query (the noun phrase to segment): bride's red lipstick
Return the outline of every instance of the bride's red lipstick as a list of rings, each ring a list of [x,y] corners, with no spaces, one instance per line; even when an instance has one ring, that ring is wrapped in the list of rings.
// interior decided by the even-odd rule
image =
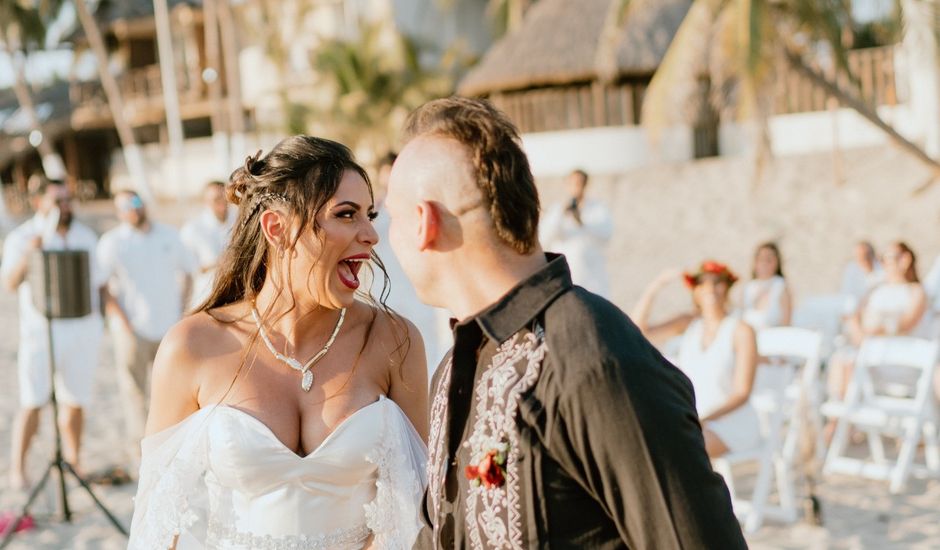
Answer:
[[[357,290],[360,285],[358,274],[363,262],[370,260],[370,254],[366,253],[356,254],[340,260],[337,271],[340,281],[348,288],[352,290]]]

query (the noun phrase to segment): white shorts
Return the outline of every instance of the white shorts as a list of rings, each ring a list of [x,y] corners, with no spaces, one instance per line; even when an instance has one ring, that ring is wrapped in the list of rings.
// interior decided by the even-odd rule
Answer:
[[[103,328],[100,316],[93,315],[85,318],[57,320],[53,322],[53,333],[55,356],[57,399],[64,404],[87,407],[91,400],[95,369],[98,364],[99,350]],[[18,371],[21,407],[34,408],[48,403],[51,392],[47,332],[43,329],[21,333],[18,355]]]

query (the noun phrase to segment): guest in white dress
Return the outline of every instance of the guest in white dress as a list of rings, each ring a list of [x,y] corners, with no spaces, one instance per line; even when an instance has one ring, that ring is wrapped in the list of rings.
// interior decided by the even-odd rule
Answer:
[[[878,284],[884,279],[884,271],[876,256],[875,249],[869,241],[861,241],[855,245],[853,261],[849,262],[844,268],[840,292],[845,300],[845,312],[849,314],[854,312],[863,298]]]
[[[784,277],[780,252],[778,247],[773,241],[759,245],[754,255],[753,279],[745,284],[743,292],[742,319],[755,330],[790,325],[792,306],[791,295]]]
[[[753,448],[760,443],[760,429],[757,414],[749,402],[758,361],[755,332],[750,326],[727,312],[728,293],[737,278],[722,264],[706,260],[696,272],[681,275],[691,290],[696,311],[676,316],[661,323],[651,324],[649,318],[656,297],[670,282],[680,279],[680,272],[676,270],[665,271],[646,290],[630,316],[649,339],[660,341],[682,334],[677,366],[691,379],[708,454],[713,458],[732,452]]]
[[[844,396],[851,376],[858,347],[868,336],[883,336],[904,335],[928,337],[929,317],[927,313],[927,295],[918,278],[916,266],[916,255],[904,242],[895,242],[882,257],[885,274],[885,281],[876,286],[862,300],[856,312],[848,319],[847,328],[849,344],[836,352],[830,361],[828,379],[830,396],[840,399]]]
[[[541,223],[539,233],[541,243],[545,250],[562,254],[566,257],[575,284],[604,297],[609,297],[610,292],[606,258],[606,247],[612,235],[613,225],[609,209],[602,201],[585,197],[588,184],[588,174],[582,170],[576,170],[568,176],[569,199],[550,208]]]
[[[209,298],[197,311],[174,326],[162,342],[154,367],[152,401],[130,540],[131,549],[251,548],[410,549],[420,528],[419,506],[424,490],[427,423],[427,372],[421,335],[412,325],[360,291],[359,272],[370,259],[378,237],[372,223],[375,213],[369,178],[344,145],[324,139],[298,135],[280,142],[266,157],[251,157],[232,175],[227,197],[240,208],[231,244],[223,257]]]
[[[225,196],[225,183],[218,181],[212,181],[205,186],[203,193],[203,208],[196,217],[185,224],[180,232],[181,239],[195,260],[195,270],[192,294],[187,308],[194,309],[209,295],[220,257],[229,241],[237,212],[228,202]]]

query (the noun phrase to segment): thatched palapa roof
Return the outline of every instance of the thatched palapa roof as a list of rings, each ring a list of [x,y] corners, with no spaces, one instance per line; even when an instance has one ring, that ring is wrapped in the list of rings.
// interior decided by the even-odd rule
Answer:
[[[459,85],[458,92],[463,95],[483,95],[495,92],[589,81],[597,78],[597,54],[605,22],[612,0],[538,0],[528,11],[520,27],[495,43],[476,67],[469,72]],[[615,51],[617,76],[643,76],[652,74],[660,63],[673,37],[691,5],[693,0],[633,0],[621,29]]]

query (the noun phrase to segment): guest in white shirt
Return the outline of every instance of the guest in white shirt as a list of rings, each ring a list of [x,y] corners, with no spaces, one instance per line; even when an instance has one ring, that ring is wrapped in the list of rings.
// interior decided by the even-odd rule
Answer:
[[[13,423],[10,481],[11,488],[25,488],[28,484],[25,467],[27,453],[38,426],[40,408],[49,401],[51,388],[46,318],[33,305],[28,275],[30,255],[39,250],[83,250],[89,253],[90,274],[88,290],[92,300],[92,313],[82,318],[52,320],[57,396],[61,405],[59,422],[62,432],[64,458],[78,470],[80,465],[80,447],[83,424],[83,408],[90,403],[95,369],[97,365],[102,326],[97,304],[99,291],[104,279],[95,267],[96,233],[73,218],[71,193],[64,185],[56,183],[42,184],[33,192],[36,214],[9,234],[4,242],[0,275],[4,289],[19,294],[19,329],[18,372],[21,408]]]
[[[875,250],[871,243],[867,241],[861,241],[855,245],[853,261],[849,262],[844,268],[841,289],[841,293],[845,298],[845,313],[850,313],[855,311],[861,301],[868,293],[873,288],[884,279],[884,272],[881,265],[877,260]]]
[[[746,284],[743,291],[742,318],[747,324],[756,330],[781,326],[786,326],[790,324],[792,308],[792,299],[783,273],[782,260],[778,245],[772,242],[759,245],[755,252],[752,275],[753,279]]]
[[[143,436],[147,410],[147,401],[150,372],[159,343],[169,328],[181,318],[191,287],[191,274],[194,270],[193,261],[175,229],[149,219],[145,205],[139,196],[130,190],[116,193],[114,201],[121,224],[103,235],[98,246],[98,260],[107,278],[106,311],[114,344],[117,373],[131,455],[135,461],[139,455],[139,441]]]
[[[180,233],[182,241],[193,257],[196,264],[192,296],[188,308],[195,309],[209,294],[219,260],[230,239],[232,229],[235,219],[235,213],[228,203],[225,194],[225,183],[218,181],[212,181],[206,185],[202,196],[204,207],[198,216],[184,225]]]
[[[592,292],[605,297],[609,297],[609,287],[606,263],[606,246],[612,235],[613,226],[609,209],[599,200],[586,198],[585,194],[588,183],[588,174],[582,170],[576,170],[568,176],[569,199],[563,203],[557,204],[549,210],[541,224],[540,231],[540,240],[545,250],[560,253],[566,257],[574,283]]]

